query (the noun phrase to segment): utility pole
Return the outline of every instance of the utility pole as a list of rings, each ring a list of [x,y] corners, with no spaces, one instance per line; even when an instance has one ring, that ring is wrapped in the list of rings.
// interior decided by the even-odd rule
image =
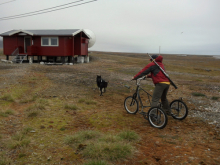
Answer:
[[[160,54],[160,47],[162,46],[159,46],[159,56]]]

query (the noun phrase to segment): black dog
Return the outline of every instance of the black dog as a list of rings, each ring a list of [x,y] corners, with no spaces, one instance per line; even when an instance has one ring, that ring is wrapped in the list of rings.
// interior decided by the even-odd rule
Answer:
[[[97,80],[96,78],[97,85],[101,93],[100,96],[102,96],[102,93],[106,92],[106,87],[107,89],[108,82],[106,82],[103,78],[102,80],[101,76],[97,75]]]

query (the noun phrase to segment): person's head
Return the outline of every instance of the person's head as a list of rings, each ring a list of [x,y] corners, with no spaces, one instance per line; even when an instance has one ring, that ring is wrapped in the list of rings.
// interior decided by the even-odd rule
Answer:
[[[159,55],[152,55],[151,57],[155,60],[158,56]],[[152,59],[149,60],[152,61]]]

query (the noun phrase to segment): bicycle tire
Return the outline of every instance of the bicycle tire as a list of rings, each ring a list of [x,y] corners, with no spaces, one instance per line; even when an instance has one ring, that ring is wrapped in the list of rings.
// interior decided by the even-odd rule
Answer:
[[[137,113],[139,108],[139,104],[137,100],[138,99],[133,98],[133,96],[128,96],[124,101],[124,106],[126,111],[130,114],[136,114]]]
[[[187,117],[188,113],[188,108],[186,104],[181,100],[180,100],[176,99],[178,100],[173,100],[170,104],[171,111],[171,115],[174,119],[181,120],[185,119]]]
[[[151,126],[155,127],[156,128],[162,129],[167,125],[168,119],[166,114],[161,108],[157,107],[153,107],[149,109],[148,114],[148,120]]]

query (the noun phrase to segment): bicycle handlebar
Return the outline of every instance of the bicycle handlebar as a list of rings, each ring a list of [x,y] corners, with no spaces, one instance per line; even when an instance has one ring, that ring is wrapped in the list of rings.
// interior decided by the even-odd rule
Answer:
[[[138,80],[142,80],[146,79],[146,76],[144,76],[135,80],[137,81]],[[135,79],[130,80],[133,81]]]
[[[139,80],[145,80],[146,78],[146,76],[143,76],[143,77],[136,79]]]
[[[143,76],[143,77],[136,79],[136,84],[139,85],[140,85],[141,80],[145,80],[146,78],[146,76]],[[133,78],[131,81],[134,80]]]

